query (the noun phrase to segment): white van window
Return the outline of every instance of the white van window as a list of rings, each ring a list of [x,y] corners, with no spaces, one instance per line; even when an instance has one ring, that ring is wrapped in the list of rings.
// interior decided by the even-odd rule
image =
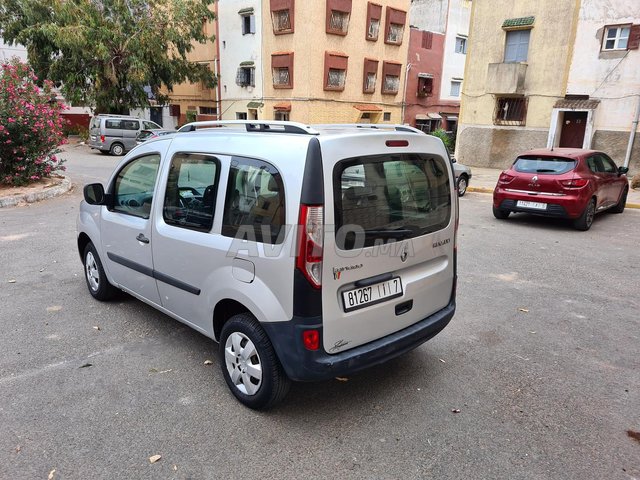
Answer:
[[[240,234],[249,240],[272,244],[282,243],[284,239],[285,211],[285,199],[283,183],[279,171],[268,163],[258,160],[234,157],[231,164],[223,218],[222,234],[233,238]]]
[[[218,181],[219,161],[216,157],[196,154],[179,153],[173,157],[170,167],[164,201],[163,218],[167,224],[184,228],[206,231],[211,229],[213,222]]]
[[[334,187],[336,232],[344,227],[342,234],[336,236],[339,248],[349,250],[359,245],[370,246],[379,241],[401,240],[427,234],[444,228],[449,224],[451,215],[451,194],[448,171],[445,160],[441,158],[415,154],[399,154],[362,157],[345,160],[337,164],[334,171]],[[363,233],[365,238],[356,239],[356,235]]]

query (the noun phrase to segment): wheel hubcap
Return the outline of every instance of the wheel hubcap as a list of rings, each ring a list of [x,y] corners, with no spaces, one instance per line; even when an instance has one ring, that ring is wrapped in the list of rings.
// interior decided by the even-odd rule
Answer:
[[[86,255],[85,266],[86,276],[89,283],[90,287],[93,291],[97,291],[99,287],[99,274],[97,264],[95,258],[91,252]]]
[[[467,184],[466,180],[464,179],[460,179],[459,182],[458,187],[458,191],[460,194],[464,194],[466,192]]]
[[[261,386],[262,378],[262,371],[260,358],[253,342],[245,335],[239,332],[233,332],[227,339],[225,345],[225,364],[231,380],[236,388],[241,392],[247,395],[255,395]]]

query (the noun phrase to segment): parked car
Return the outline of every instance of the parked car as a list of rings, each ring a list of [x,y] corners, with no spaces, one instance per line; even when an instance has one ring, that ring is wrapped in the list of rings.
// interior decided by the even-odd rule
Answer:
[[[607,210],[613,213],[623,213],[629,188],[626,167],[618,167],[609,156],[602,152],[582,149],[557,148],[533,150],[519,155],[509,169],[501,173],[493,194],[493,215],[499,219],[505,219],[513,212],[523,212],[547,216],[571,219],[575,228],[581,230],[588,230],[592,224],[596,213]]]
[[[161,127],[152,121],[139,119],[131,116],[115,115],[101,115],[93,116],[90,122],[88,144],[90,148],[99,150],[102,153],[107,153],[118,156],[123,155],[137,145],[136,140],[138,133],[144,129],[161,129]]]
[[[471,168],[458,162],[454,157],[451,157],[455,177],[456,181],[456,187],[458,192],[458,196],[460,197],[464,196],[467,190],[470,181],[472,176]]]
[[[138,134],[136,138],[136,142],[138,145],[146,141],[166,135],[176,133],[176,130],[163,129],[162,128],[158,129],[149,129],[141,130]]]
[[[237,399],[250,408],[265,408],[283,399],[291,381],[316,381],[350,374],[386,361],[419,346],[442,330],[454,315],[456,287],[456,238],[458,207],[454,180],[445,148],[438,138],[411,132],[366,130],[346,125],[317,128],[289,122],[235,121],[193,123],[182,133],[162,136],[142,144],[125,157],[106,184],[86,185],[77,223],[77,244],[90,294],[98,300],[108,300],[119,288],[219,342],[220,365],[226,382]]]

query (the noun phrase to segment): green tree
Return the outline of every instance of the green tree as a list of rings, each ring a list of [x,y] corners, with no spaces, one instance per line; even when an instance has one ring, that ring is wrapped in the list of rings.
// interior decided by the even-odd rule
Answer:
[[[210,7],[215,0],[0,0],[0,35],[10,43],[19,43],[27,47],[29,62],[38,77],[51,79],[61,90],[66,99],[73,104],[92,106],[100,113],[128,113],[129,108],[147,107],[152,97],[162,104],[168,99],[161,93],[164,85],[170,92],[172,87],[185,81],[202,82],[209,88],[215,87],[216,79],[208,65],[191,61],[187,57],[195,44],[215,40],[204,33],[203,22],[213,20],[215,16]]]

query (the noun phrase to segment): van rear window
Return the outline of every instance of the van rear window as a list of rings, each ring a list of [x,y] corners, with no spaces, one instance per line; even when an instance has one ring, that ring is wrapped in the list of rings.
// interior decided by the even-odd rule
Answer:
[[[451,194],[447,164],[442,158],[418,154],[396,154],[352,158],[342,161],[336,165],[334,172],[334,192],[336,241],[339,248],[346,250],[415,237],[441,230],[449,224],[451,215]]]
[[[519,172],[526,173],[535,173],[558,174],[566,173],[575,167],[575,161],[569,158],[555,157],[540,157],[529,156],[525,157],[518,157],[514,164],[514,169]]]

